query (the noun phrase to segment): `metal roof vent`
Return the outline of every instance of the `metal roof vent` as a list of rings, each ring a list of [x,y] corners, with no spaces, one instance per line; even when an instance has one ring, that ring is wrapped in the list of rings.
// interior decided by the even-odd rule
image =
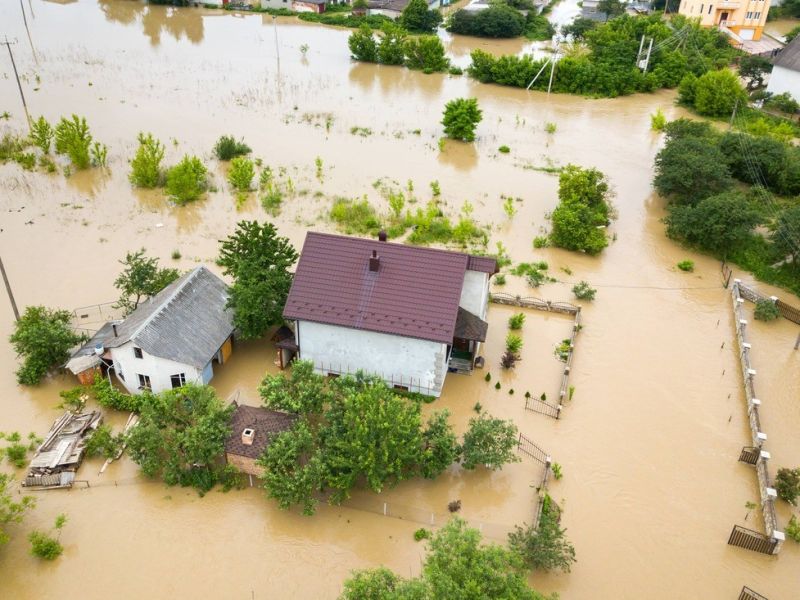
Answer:
[[[255,430],[251,428],[245,428],[242,433],[241,441],[244,445],[248,446],[252,445],[254,438]]]
[[[384,230],[380,230],[378,234],[378,240],[382,242],[386,242],[387,240],[387,232]]]
[[[376,250],[372,250],[372,255],[369,260],[369,270],[372,272],[378,272],[380,267],[380,258],[378,255]]]

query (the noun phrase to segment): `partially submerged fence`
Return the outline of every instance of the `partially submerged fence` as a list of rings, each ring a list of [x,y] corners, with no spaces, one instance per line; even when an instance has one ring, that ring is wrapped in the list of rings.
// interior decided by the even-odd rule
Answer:
[[[786,535],[778,527],[774,504],[777,493],[771,486],[768,468],[769,453],[763,447],[768,435],[762,431],[759,413],[761,402],[757,397],[754,385],[756,370],[752,368],[751,357],[752,345],[747,341],[746,328],[748,322],[744,317],[742,306],[745,300],[744,295],[753,292],[741,284],[740,280],[735,279],[732,288],[732,297],[740,363],[748,411],[748,418],[751,431],[753,445],[744,447],[738,460],[755,466],[760,492],[762,513],[766,531],[766,535],[735,525],[727,543],[766,554],[778,554]]]
[[[537,502],[534,513],[533,525],[538,528],[547,493],[547,485],[551,469],[552,460],[549,454],[527,437],[520,433],[517,448],[519,452],[531,458],[544,466],[543,472],[538,486],[536,487],[537,495]],[[560,514],[560,510],[551,499],[551,503],[555,506]]]
[[[491,301],[498,304],[571,315],[574,319],[566,357],[564,361],[565,365],[562,374],[557,405],[551,404],[545,400],[541,400],[531,397],[526,397],[525,408],[554,418],[559,419],[565,400],[570,400],[572,395],[570,391],[569,380],[576,343],[577,334],[581,329],[581,307],[565,302],[554,302],[533,297],[524,297],[503,293],[495,293],[490,296]]]
[[[766,597],[745,586],[744,585],[737,600],[768,600]]]
[[[794,323],[800,324],[800,309],[799,309],[784,302],[775,296],[768,297],[759,293],[754,289],[742,284],[739,280],[735,280],[734,285],[738,287],[739,295],[744,299],[754,303],[766,300],[773,302],[777,308],[781,316]]]

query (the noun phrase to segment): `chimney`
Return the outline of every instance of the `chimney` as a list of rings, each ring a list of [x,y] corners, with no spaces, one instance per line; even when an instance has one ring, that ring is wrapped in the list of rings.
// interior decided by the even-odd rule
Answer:
[[[378,234],[378,240],[382,242],[386,242],[387,240],[387,234],[385,230],[381,230]]]
[[[114,337],[118,337],[117,325],[114,323],[113,322],[112,327]]]
[[[369,260],[369,270],[372,272],[378,272],[380,265],[380,258],[378,255],[376,250],[372,250],[372,255]]]
[[[251,428],[245,428],[242,433],[241,442],[246,446],[252,445],[254,438],[255,431]]]

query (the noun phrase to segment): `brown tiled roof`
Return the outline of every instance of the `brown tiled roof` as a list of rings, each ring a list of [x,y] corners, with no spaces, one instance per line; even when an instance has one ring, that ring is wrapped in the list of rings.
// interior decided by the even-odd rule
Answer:
[[[311,321],[446,343],[452,342],[464,276],[471,261],[482,271],[493,267],[495,260],[473,257],[463,253],[350,237],[308,232],[283,314],[286,319]],[[374,249],[380,257],[379,271],[369,271],[369,259]]]
[[[291,428],[297,417],[290,414],[269,410],[264,408],[242,405],[238,405],[231,418],[231,425],[232,431],[225,443],[225,452],[232,454],[255,459],[260,458],[272,438],[276,434]],[[253,442],[250,446],[242,443],[242,432],[247,428],[252,428],[255,432]]]
[[[455,330],[454,337],[466,340],[480,341],[481,342],[485,341],[488,328],[488,323],[484,321],[472,313],[459,306]]]

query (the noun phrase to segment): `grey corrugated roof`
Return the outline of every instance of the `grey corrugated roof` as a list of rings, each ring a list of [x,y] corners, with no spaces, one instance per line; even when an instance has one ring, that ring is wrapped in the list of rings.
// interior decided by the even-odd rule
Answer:
[[[228,297],[228,286],[204,266],[199,266],[169,285],[155,296],[139,305],[136,310],[117,326],[117,336],[106,341],[108,347],[118,347],[131,340],[146,353],[202,369],[210,360],[233,331],[232,312],[226,308]]]
[[[773,59],[773,65],[788,69],[795,71],[800,71],[800,36],[798,36],[782,49],[775,59]]]

